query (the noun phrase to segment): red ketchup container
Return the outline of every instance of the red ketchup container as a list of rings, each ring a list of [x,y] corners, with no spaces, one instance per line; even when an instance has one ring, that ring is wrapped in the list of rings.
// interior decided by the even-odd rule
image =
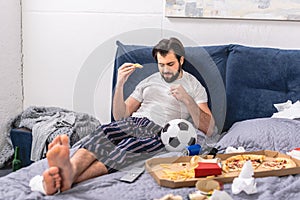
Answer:
[[[198,167],[194,169],[195,173],[195,178],[203,177],[208,176],[216,175],[220,175],[222,174],[222,170],[218,163],[199,162],[198,165]]]

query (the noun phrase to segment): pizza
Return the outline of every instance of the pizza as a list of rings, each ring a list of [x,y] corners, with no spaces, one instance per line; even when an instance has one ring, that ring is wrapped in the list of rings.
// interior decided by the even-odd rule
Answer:
[[[244,154],[242,155],[238,155],[232,156],[223,161],[222,166],[222,170],[227,173],[228,172],[234,172],[241,171],[241,170],[243,166],[246,161],[250,160],[252,165],[254,169],[256,169],[262,164],[266,157],[267,156],[261,155],[248,154]]]
[[[269,160],[262,163],[261,167],[262,169],[275,170],[285,169],[287,168],[296,167],[296,165],[294,161],[288,158],[278,157],[279,158],[274,158]]]
[[[141,64],[137,63],[136,63],[132,65],[133,67],[138,68],[143,68],[143,66]]]
[[[265,161],[266,157],[265,155],[258,155],[250,154],[246,154],[244,155],[243,156],[244,160],[248,161],[249,160],[250,160],[254,169],[256,169]]]
[[[254,170],[258,171],[273,170],[285,169],[287,168],[296,167],[295,163],[292,159],[283,157],[279,157],[275,158],[267,157],[264,155],[244,154],[240,154],[242,155],[238,155],[232,156],[228,158],[222,162],[222,170],[227,173],[230,172],[240,172],[243,166],[246,161],[250,160],[252,164]]]

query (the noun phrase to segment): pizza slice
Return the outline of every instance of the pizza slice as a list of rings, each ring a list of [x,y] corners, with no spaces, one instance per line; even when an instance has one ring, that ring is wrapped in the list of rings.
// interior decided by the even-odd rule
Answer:
[[[254,169],[254,170],[258,168],[264,161],[266,158],[266,156],[264,155],[259,155],[249,154],[245,154],[243,155],[242,155],[245,161],[246,159],[246,161],[250,160]]]
[[[242,156],[240,155],[235,155],[237,156],[232,156],[228,158],[224,161],[223,160],[222,166],[222,170],[227,173],[228,172],[233,172],[240,171],[242,167],[245,162]]]
[[[137,63],[136,63],[131,66],[134,66],[136,68],[143,68],[143,66],[141,64]]]
[[[265,156],[263,155],[245,154],[241,155],[232,156],[226,159],[222,164],[222,170],[227,173],[228,172],[234,172],[241,171],[242,168],[246,161],[250,160],[254,169],[256,169],[262,164],[265,159]]]
[[[288,158],[279,157],[277,158],[276,158],[263,162],[261,166],[262,169],[273,170],[277,170],[289,168],[296,167],[296,165],[294,161],[292,159]]]

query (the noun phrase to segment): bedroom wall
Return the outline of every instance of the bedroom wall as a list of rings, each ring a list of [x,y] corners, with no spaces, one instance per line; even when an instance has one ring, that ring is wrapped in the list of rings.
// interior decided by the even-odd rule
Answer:
[[[116,0],[112,1],[108,0],[99,1],[95,0],[86,1],[82,0],[28,0],[23,2],[23,36],[24,44],[23,48],[24,58],[24,108],[31,105],[50,106],[57,106],[92,114],[99,118],[101,122],[108,122],[110,118],[111,72],[115,48],[114,42],[117,38],[126,43],[145,44],[153,44],[162,37],[180,34],[186,38],[184,42],[187,46],[189,41],[201,45],[211,45],[236,43],[253,46],[261,46],[296,49],[300,49],[300,22],[244,20],[168,18],[164,17],[164,0],[134,0],[128,1]]]
[[[22,111],[23,102],[22,87],[22,80],[21,57],[21,8],[19,0],[0,0],[0,153],[4,147],[5,141],[5,136],[7,132],[7,125],[10,120],[16,115]]]

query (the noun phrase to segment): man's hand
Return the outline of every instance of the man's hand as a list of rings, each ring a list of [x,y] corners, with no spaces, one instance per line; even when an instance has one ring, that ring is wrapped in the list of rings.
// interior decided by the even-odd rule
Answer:
[[[175,97],[178,101],[184,102],[184,100],[186,100],[189,96],[189,95],[186,91],[182,86],[183,85],[181,85],[177,84],[179,85],[174,85],[170,87],[170,91],[171,95]]]
[[[134,71],[136,68],[133,63],[125,63],[118,69],[117,84],[124,85],[128,78]]]
[[[126,117],[130,116],[132,113],[138,109],[141,103],[134,99],[134,98],[130,97],[129,96],[125,103],[124,99],[123,88],[125,83],[130,75],[133,73],[136,68],[140,68],[142,66],[138,64],[128,63],[124,63],[118,70],[118,74],[117,81],[115,89],[115,91],[113,99],[113,115],[116,120]]]
[[[181,85],[173,85],[175,86],[171,86],[170,91],[171,94],[179,101],[183,102],[186,106],[191,116],[196,127],[207,135],[209,136],[212,135],[214,129],[215,123],[212,115],[207,103],[201,103],[197,104],[194,100]]]

